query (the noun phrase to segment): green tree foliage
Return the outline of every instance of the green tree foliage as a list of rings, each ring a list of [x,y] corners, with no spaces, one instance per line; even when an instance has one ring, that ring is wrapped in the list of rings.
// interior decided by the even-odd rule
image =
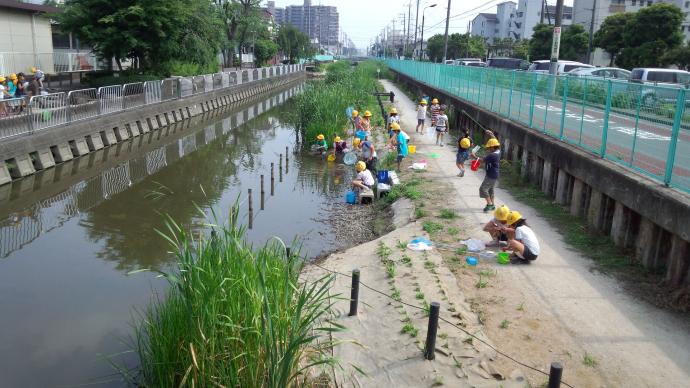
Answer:
[[[529,44],[529,54],[531,60],[537,60],[550,59],[550,55],[552,42],[553,27],[546,24],[537,24],[533,29],[533,34]]]
[[[585,30],[583,26],[578,24],[573,24],[565,29],[561,37],[561,45],[559,54],[559,58],[565,60],[581,60],[586,53],[588,45],[589,35]]]
[[[263,39],[267,30],[266,20],[262,19],[260,6],[261,0],[213,0],[216,5],[221,9],[222,17],[225,27],[227,41],[227,45],[224,51],[227,64],[232,56],[229,51],[233,51],[238,54],[253,44],[255,40]]]
[[[674,65],[681,69],[688,70],[690,67],[690,45],[686,43],[685,45],[671,49],[665,53],[664,58],[662,58],[662,62]]]
[[[664,55],[669,51],[681,46],[683,38],[680,28],[684,15],[678,6],[664,3],[657,3],[651,6],[643,8],[639,11],[626,23],[623,34],[624,47],[614,62],[619,66],[628,68],[641,67],[662,67],[668,64],[669,56]]]
[[[579,60],[586,53],[588,42],[588,34],[581,25],[572,25],[562,30],[559,54],[559,59],[566,60]],[[529,45],[530,60],[537,60],[550,59],[553,33],[553,27],[545,24],[537,24],[533,30],[533,35]]]
[[[293,64],[297,63],[299,59],[309,58],[314,55],[315,51],[307,35],[302,32],[290,24],[280,26],[276,39],[279,49],[284,56],[288,58],[289,63]]]
[[[277,44],[272,41],[268,39],[259,39],[254,44],[254,53],[255,63],[257,67],[260,67],[277,54],[278,50]]]
[[[601,48],[611,56],[610,67],[614,64],[615,59],[625,46],[624,34],[627,24],[636,16],[632,13],[617,13],[607,17],[601,25],[599,29],[594,35],[593,40],[594,46]]]
[[[193,63],[204,69],[217,69],[216,56],[223,43],[223,36],[218,33],[223,27],[218,13],[209,1],[183,0],[68,0],[65,4],[63,13],[53,16],[58,20],[63,31],[70,32],[87,44],[91,45],[96,53],[103,58],[114,58],[121,69],[121,60],[131,59],[136,68],[145,71],[164,73],[169,72],[172,63]]]
[[[487,48],[486,43],[482,37],[456,33],[449,35],[448,44],[447,58],[450,59],[466,57],[478,57],[482,58],[486,56]],[[444,35],[438,33],[427,40],[427,54],[432,61],[437,62],[441,61],[443,57],[444,43]]]
[[[509,57],[523,59],[527,59],[529,54],[529,40],[515,40],[511,38],[495,38],[492,44],[489,45],[489,57]]]

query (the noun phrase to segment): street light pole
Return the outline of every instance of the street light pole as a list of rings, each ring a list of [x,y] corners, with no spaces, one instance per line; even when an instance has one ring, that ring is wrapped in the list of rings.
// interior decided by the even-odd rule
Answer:
[[[423,14],[421,30],[420,51],[419,58],[420,62],[423,59],[424,55],[423,45],[424,37],[424,25],[425,17],[424,13],[427,8],[432,8],[436,6],[438,4],[433,4],[423,8],[422,16]]]
[[[554,76],[557,75],[560,44],[562,18],[563,14],[563,0],[557,0],[556,8],[555,23],[554,29],[553,31],[552,46],[550,62],[550,69],[549,73]]]
[[[595,11],[596,13],[597,0],[593,0],[593,6],[591,16],[589,32],[588,48],[587,53],[587,62],[588,64],[592,64],[593,37],[594,29]]]
[[[443,59],[442,64],[446,64],[445,63],[447,56],[448,36],[450,14],[451,0],[448,0],[447,13],[445,29],[444,42],[444,48]]]
[[[414,36],[413,47],[416,46],[417,37],[418,29],[418,22],[419,22],[418,18],[419,10],[420,0],[417,0],[416,5],[416,12],[415,31]],[[414,53],[412,57],[414,58]]]

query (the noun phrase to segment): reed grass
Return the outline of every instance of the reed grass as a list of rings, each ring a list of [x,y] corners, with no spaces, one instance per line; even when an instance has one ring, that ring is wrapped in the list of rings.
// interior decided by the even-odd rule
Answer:
[[[377,101],[372,94],[380,88],[376,77],[376,70],[382,66],[372,61],[366,61],[353,68],[348,62],[336,62],[327,66],[325,80],[315,82],[302,93],[295,98],[295,107],[294,123],[307,140],[313,139],[319,134],[323,134],[328,139],[333,139],[335,135],[343,135],[345,129],[351,122],[345,111],[349,107],[359,110],[362,115],[368,109],[372,114],[372,125],[380,127],[384,125],[384,120],[381,114]]]
[[[142,315],[142,322],[136,325],[135,347],[140,359],[139,373],[130,382],[137,386],[156,387],[286,387],[306,385],[314,367],[338,364],[329,354],[332,344],[329,333],[343,328],[327,320],[332,308],[332,299],[328,293],[334,279],[329,275],[308,283],[298,280],[303,263],[297,255],[287,259],[283,242],[273,241],[254,249],[244,238],[245,229],[238,226],[236,218],[230,216],[229,226],[210,226],[214,231],[211,238],[195,238],[172,220],[167,218],[167,231],[162,234],[173,247],[178,263],[175,271],[161,274],[169,281],[170,287],[165,297],[157,299]]]

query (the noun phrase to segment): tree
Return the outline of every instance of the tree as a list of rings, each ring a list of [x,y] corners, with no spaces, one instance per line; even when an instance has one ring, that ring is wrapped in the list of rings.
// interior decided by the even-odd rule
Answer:
[[[288,58],[290,64],[294,64],[300,59],[312,57],[314,55],[315,51],[308,36],[290,24],[280,26],[278,32],[276,41],[280,50],[284,56]]]
[[[191,63],[201,68],[217,67],[216,56],[222,46],[223,36],[219,33],[222,29],[222,23],[216,10],[209,1],[185,0],[69,0],[65,3],[64,12],[53,16],[59,21],[62,31],[71,32],[82,41],[89,44],[100,58],[110,59],[114,58],[120,70],[122,59],[130,58],[137,69],[164,73],[169,70],[171,63]]]
[[[686,44],[680,47],[673,48],[665,53],[664,58],[662,58],[662,62],[675,65],[680,69],[687,70],[690,68],[690,44]]]
[[[224,51],[227,65],[231,56],[228,52],[230,48],[239,56],[244,48],[248,47],[251,43],[250,38],[267,31],[268,27],[266,21],[262,18],[260,4],[262,0],[212,0],[222,11],[228,45]]]
[[[551,47],[552,43],[553,27],[546,24],[537,24],[533,29],[533,34],[529,44],[529,55],[531,60],[537,60],[550,59]]]
[[[470,36],[468,33],[464,34],[455,33],[450,35],[449,34],[448,45],[447,58],[476,57],[484,58],[486,54],[486,43],[482,37],[474,36]],[[438,34],[431,37],[427,42],[427,54],[432,61],[437,62],[442,61],[445,40],[444,35]]]
[[[572,60],[574,61],[581,60],[586,53],[588,45],[589,35],[585,30],[583,26],[578,24],[574,24],[567,27],[563,32],[561,38],[561,43],[559,53],[559,58],[565,60]]]
[[[613,66],[615,59],[625,46],[624,37],[624,33],[628,23],[634,18],[634,13],[617,13],[607,17],[601,25],[599,29],[593,36],[593,45],[602,49],[608,53],[611,57],[609,66]]]
[[[669,57],[665,54],[669,51],[681,46],[683,40],[683,36],[680,30],[681,24],[684,19],[684,15],[678,6],[664,3],[657,3],[651,6],[643,8],[635,14],[625,26],[623,34],[624,47],[620,52],[615,61],[618,66],[629,68],[640,67],[662,67],[668,64]]]
[[[278,50],[277,44],[270,40],[266,39],[259,39],[254,44],[254,55],[256,67],[261,67],[268,60],[272,58],[277,54]]]
[[[588,34],[581,25],[572,25],[562,30],[559,52],[559,58],[565,60],[577,60],[586,53],[588,42]],[[550,59],[553,34],[553,26],[542,24],[537,24],[534,28],[532,38],[529,44],[529,52],[531,60],[537,60]]]

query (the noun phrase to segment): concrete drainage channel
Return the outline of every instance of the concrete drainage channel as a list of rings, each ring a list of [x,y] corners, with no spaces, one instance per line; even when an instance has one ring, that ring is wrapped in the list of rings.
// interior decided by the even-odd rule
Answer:
[[[0,143],[0,185],[6,184],[59,164],[153,131],[245,100],[251,97],[304,78],[304,72],[300,70],[281,75],[217,89],[212,91],[148,105],[138,106],[133,109],[123,110],[40,130],[20,136],[4,139]]]
[[[665,271],[665,283],[672,288],[690,287],[690,226],[687,222],[690,218],[690,195],[662,185],[644,176],[581,150],[481,108],[469,102],[394,71],[397,81],[424,95],[436,96],[457,111],[454,128],[466,128],[480,131],[479,125],[498,131],[502,144],[503,158],[519,163],[522,176],[563,206],[567,206],[573,215],[584,217],[590,225],[600,232],[608,234],[617,246],[634,250],[639,263],[649,270]]]

